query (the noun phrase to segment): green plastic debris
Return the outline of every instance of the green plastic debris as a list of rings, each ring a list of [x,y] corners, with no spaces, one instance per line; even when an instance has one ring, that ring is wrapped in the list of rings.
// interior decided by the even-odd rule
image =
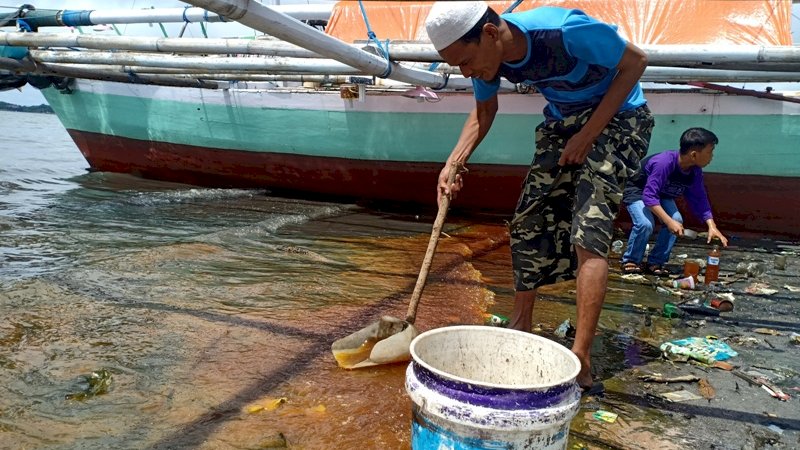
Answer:
[[[503,327],[507,327],[510,322],[509,318],[499,314],[485,313],[484,316],[484,324],[490,326]]]
[[[618,414],[611,412],[603,410],[598,410],[593,413],[593,417],[597,420],[603,421],[609,423],[613,423],[618,419]]]

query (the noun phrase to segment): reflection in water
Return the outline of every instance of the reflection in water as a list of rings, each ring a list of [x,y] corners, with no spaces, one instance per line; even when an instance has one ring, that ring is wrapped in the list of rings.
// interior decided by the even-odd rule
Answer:
[[[0,425],[6,437],[21,447],[102,448],[253,448],[282,435],[289,448],[316,448],[372,444],[384,448],[408,447],[410,406],[403,391],[404,365],[352,371],[339,369],[329,350],[331,342],[386,314],[402,316],[429,238],[430,221],[409,222],[364,211],[352,206],[269,198],[264,192],[196,189],[108,174],[86,174],[63,182],[70,188],[42,194],[51,199],[11,214],[11,225],[1,233],[12,250],[3,253],[0,299],[0,374],[6,382],[0,401]],[[473,233],[456,222],[449,227],[454,237],[441,244],[419,313],[418,325],[423,329],[454,323],[477,323],[493,295],[481,286],[480,276],[463,257],[473,247],[480,251],[499,229]],[[66,398],[80,392],[91,373],[108,373],[112,383],[80,401]],[[278,407],[252,408],[286,398]]]

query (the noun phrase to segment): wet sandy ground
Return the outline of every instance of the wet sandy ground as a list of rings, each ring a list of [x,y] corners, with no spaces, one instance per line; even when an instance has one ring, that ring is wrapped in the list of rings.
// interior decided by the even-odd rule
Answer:
[[[800,261],[796,246],[775,241],[735,239],[722,256],[722,279],[735,280],[734,270],[743,263],[758,264],[749,276],[740,273],[741,280],[720,287],[718,293],[731,292],[735,297],[735,309],[715,317],[693,316],[668,319],[657,314],[664,303],[698,296],[696,291],[682,291],[686,296],[681,298],[655,291],[653,285],[624,282],[617,273],[612,273],[607,300],[601,320],[601,333],[594,346],[596,373],[606,386],[605,396],[586,398],[572,425],[570,448],[615,448],[628,449],[683,448],[735,449],[800,448],[800,345],[790,343],[791,333],[800,333],[800,293],[790,290],[800,285]],[[787,402],[774,398],[759,385],[752,385],[730,371],[670,361],[660,357],[658,347],[662,342],[692,336],[718,336],[740,354],[727,361],[739,371],[754,377],[762,377],[791,397]],[[703,258],[709,248],[700,241],[681,241],[672,253],[674,271],[680,271],[684,257]],[[663,383],[643,382],[640,377],[653,374],[669,377],[692,375],[705,381],[685,383]],[[683,390],[704,398],[682,402],[666,402],[659,394]],[[592,414],[599,409],[619,414],[616,422],[608,423],[595,419]],[[553,303],[572,298],[568,286],[551,290]],[[777,254],[787,255],[788,264],[785,270],[774,269],[773,262]],[[772,289],[774,293],[751,294],[755,282]]]

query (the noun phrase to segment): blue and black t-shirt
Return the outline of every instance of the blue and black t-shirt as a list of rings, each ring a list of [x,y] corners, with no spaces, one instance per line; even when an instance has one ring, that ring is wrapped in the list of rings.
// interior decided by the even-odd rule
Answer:
[[[506,14],[500,16],[511,26],[517,27],[527,37],[527,54],[521,61],[501,64],[497,77],[491,82],[473,78],[475,99],[485,101],[497,94],[501,76],[514,83],[522,83],[534,86],[549,102],[544,111],[547,120],[558,120],[599,104],[617,72],[616,67],[621,59],[627,43],[616,31],[616,27],[597,21],[579,10],[554,7],[542,7],[518,13]],[[646,103],[641,88],[637,83],[619,110],[624,111],[634,109]]]

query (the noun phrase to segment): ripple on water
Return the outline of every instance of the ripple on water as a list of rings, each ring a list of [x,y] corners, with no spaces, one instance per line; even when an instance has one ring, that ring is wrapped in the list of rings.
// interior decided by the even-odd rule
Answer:
[[[377,442],[384,448],[409,448],[410,405],[403,389],[404,365],[352,372],[337,368],[330,351],[330,343],[382,313],[402,317],[429,237],[425,234],[408,237],[343,238],[338,248],[332,242],[338,233],[330,231],[313,250],[324,259],[306,253],[281,250],[241,263],[235,250],[209,243],[181,243],[121,251],[109,248],[104,256],[52,276],[4,286],[0,304],[11,323],[34,324],[30,330],[16,326],[1,329],[0,354],[8,363],[2,365],[4,379],[13,379],[13,395],[0,400],[0,409],[24,411],[13,420],[22,443],[33,446],[46,442],[57,445],[161,445],[165,447],[252,446],[281,432],[290,445],[313,449]],[[479,285],[480,273],[462,260],[463,243],[446,242],[441,245],[418,317],[421,330],[449,323],[476,323],[493,294]],[[236,277],[234,270],[218,271],[212,268],[226,264],[245,270],[248,265],[286,265],[274,257],[300,260],[306,271],[288,271],[262,282]],[[64,400],[85,375],[104,367],[114,377],[109,392],[81,402]],[[279,398],[288,400],[275,409],[250,412],[250,407]],[[76,433],[75,423],[93,423]]]

